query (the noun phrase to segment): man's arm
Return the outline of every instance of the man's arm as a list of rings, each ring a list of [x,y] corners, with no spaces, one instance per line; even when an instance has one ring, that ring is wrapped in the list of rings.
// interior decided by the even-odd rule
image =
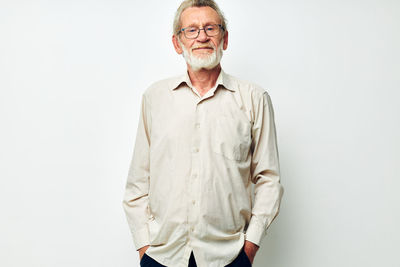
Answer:
[[[246,243],[252,242],[246,246],[252,247],[251,251],[256,251],[255,246],[259,246],[266,232],[266,230],[277,215],[279,211],[280,202],[283,192],[283,188],[280,183],[279,164],[275,125],[273,109],[269,95],[265,92],[255,108],[254,119],[252,130],[252,160],[251,165],[252,181],[255,185],[255,197],[252,209],[252,216],[246,234]],[[247,255],[250,257],[253,255]]]
[[[149,218],[148,203],[148,199],[150,164],[150,140],[151,124],[150,107],[145,95],[143,95],[142,99],[140,115],[135,145],[133,155],[128,174],[125,192],[123,202],[123,206],[132,235],[135,246],[141,256],[147,248],[149,244],[148,222]]]

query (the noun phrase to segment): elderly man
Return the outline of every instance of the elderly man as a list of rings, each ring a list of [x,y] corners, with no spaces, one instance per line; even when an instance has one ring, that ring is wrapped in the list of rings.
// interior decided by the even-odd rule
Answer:
[[[141,266],[199,266],[210,267],[233,266],[251,266],[260,243],[267,229],[278,213],[283,189],[280,183],[278,154],[272,105],[268,93],[258,86],[240,80],[227,74],[221,69],[220,60],[228,45],[228,32],[224,16],[213,0],[185,0],[176,11],[172,41],[176,52],[183,55],[187,64],[187,71],[184,75],[160,81],[149,87],[142,96],[141,112],[133,156],[128,175],[123,205],[135,245],[139,252]],[[251,183],[255,183],[253,199]]]

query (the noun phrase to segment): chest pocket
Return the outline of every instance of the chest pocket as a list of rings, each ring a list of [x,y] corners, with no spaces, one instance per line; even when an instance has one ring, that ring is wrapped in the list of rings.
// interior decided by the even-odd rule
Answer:
[[[243,120],[239,118],[235,118],[227,115],[222,115],[212,119],[212,136],[212,141],[211,139],[212,146],[212,150],[216,153],[222,155],[226,158],[231,160],[242,161],[246,159],[248,155],[251,143],[251,123]]]

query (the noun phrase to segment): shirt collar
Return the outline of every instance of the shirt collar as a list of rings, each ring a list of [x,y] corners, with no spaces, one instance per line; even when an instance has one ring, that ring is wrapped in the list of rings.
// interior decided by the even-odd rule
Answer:
[[[236,85],[232,80],[232,78],[221,69],[221,70],[216,82],[216,86],[220,85],[224,88],[231,91],[236,91]],[[171,80],[169,87],[171,91],[179,88],[182,83],[186,83],[189,87],[193,88],[192,84],[189,77],[189,76],[187,72],[185,74],[177,77]]]

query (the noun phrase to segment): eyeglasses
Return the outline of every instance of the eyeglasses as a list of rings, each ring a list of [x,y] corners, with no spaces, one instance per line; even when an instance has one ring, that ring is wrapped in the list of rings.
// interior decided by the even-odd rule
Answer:
[[[204,27],[204,28],[193,27],[189,27],[183,28],[181,29],[180,33],[183,32],[186,38],[191,39],[195,39],[199,36],[200,32],[200,30],[204,30],[205,34],[209,37],[212,37],[218,35],[220,32],[220,28],[223,32],[225,30],[223,26],[220,24],[212,24],[214,25],[209,25]]]

